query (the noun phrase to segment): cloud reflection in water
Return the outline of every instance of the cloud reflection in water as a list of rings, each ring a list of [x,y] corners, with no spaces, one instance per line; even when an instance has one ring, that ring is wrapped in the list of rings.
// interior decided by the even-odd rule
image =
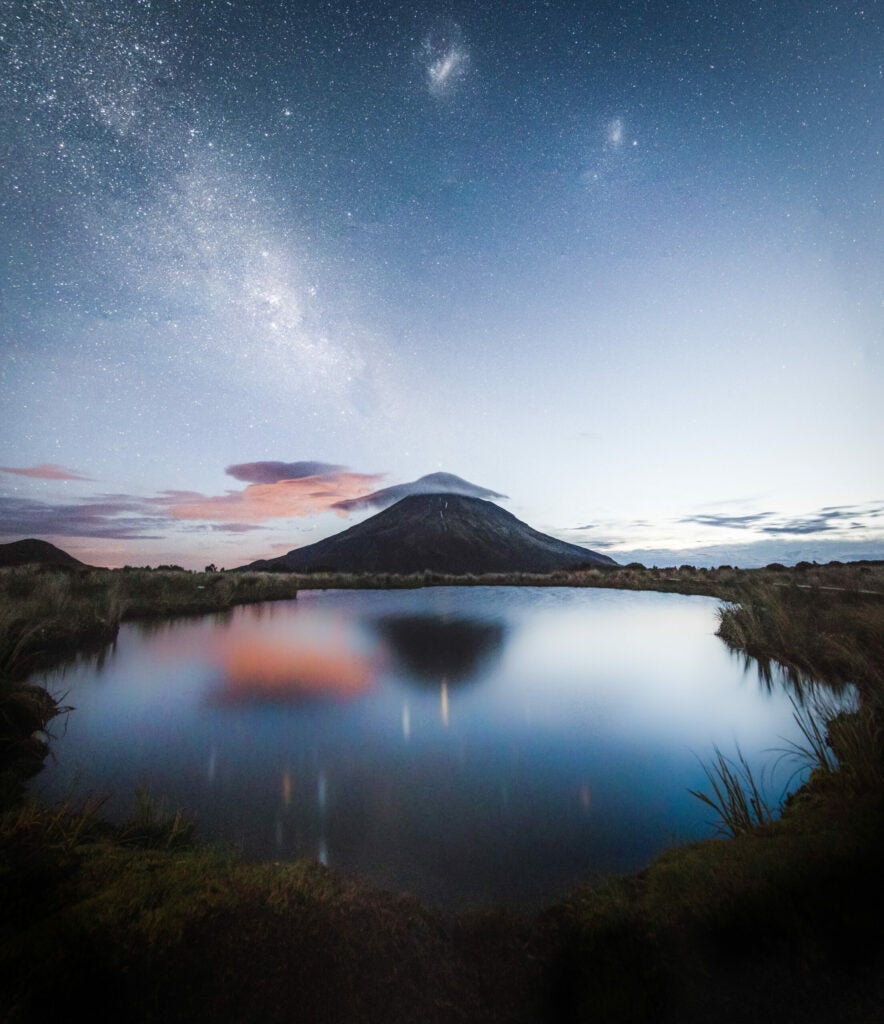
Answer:
[[[256,635],[240,635],[222,649],[223,686],[212,694],[212,703],[230,706],[258,703],[294,703],[314,699],[348,699],[366,694],[375,686],[378,666],[372,658],[355,652],[323,645],[317,642],[288,641]]]

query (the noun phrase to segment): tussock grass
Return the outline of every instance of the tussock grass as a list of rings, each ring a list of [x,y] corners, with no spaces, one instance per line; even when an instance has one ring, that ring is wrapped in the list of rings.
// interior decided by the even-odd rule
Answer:
[[[792,682],[798,686],[812,680],[836,687],[853,684],[865,691],[884,691],[884,600],[874,596],[842,591],[754,585],[747,588],[720,610],[719,636],[733,650],[742,652],[756,661],[763,676],[770,680],[775,665],[780,666]]]
[[[714,760],[710,763],[701,763],[712,789],[712,795],[693,789],[688,791],[716,813],[716,827],[719,834],[735,836],[769,824],[775,819],[776,809],[771,807],[764,793],[763,779],[757,779],[738,746],[736,760],[726,757],[716,745]]]
[[[856,704],[853,710],[842,710],[828,722],[828,740],[838,761],[837,777],[843,788],[854,794],[884,791],[884,707],[881,695],[875,694]]]
[[[729,646],[756,660],[762,678],[771,681],[778,665],[793,686],[794,715],[802,737],[780,753],[797,760],[837,788],[843,797],[884,789],[884,602],[873,595],[789,588],[757,587],[747,590],[738,601],[721,609],[719,634]]]
[[[24,682],[24,678],[35,662],[35,653],[41,642],[41,628],[39,620],[31,621],[16,608],[0,606],[0,809],[14,805],[21,797],[25,781],[39,770],[48,751],[48,728],[51,721],[68,710],[42,687]]]
[[[101,823],[99,816],[104,800],[91,797],[78,804],[69,799],[51,807],[34,800],[23,801],[20,805],[0,816],[0,839],[7,849],[13,846],[32,847],[38,844],[45,848],[69,854],[85,840],[107,833],[109,827]]]
[[[194,823],[180,808],[173,812],[168,810],[164,801],[153,796],[148,787],[139,787],[135,794],[135,804],[133,812],[119,828],[118,840],[121,844],[170,850],[181,849],[194,845]]]
[[[846,693],[837,695],[826,689],[814,684],[809,684],[799,694],[788,694],[793,708],[793,719],[798,727],[801,739],[787,741],[785,747],[779,749],[778,763],[783,760],[791,761],[797,765],[786,784],[787,789],[799,774],[806,772],[831,777],[838,769],[838,762],[829,740],[828,725],[838,714],[852,710],[850,699]]]

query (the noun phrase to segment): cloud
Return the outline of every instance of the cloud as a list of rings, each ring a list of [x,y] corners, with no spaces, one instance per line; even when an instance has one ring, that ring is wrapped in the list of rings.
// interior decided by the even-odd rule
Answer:
[[[90,480],[91,478],[78,474],[77,472],[55,464],[41,464],[31,467],[10,467],[0,466],[0,472],[45,480]]]
[[[217,532],[238,534],[262,529],[260,525],[238,522],[231,523],[219,523],[197,524],[182,527],[183,531],[197,533],[208,532],[215,533]]]
[[[414,481],[389,487],[351,499],[342,500],[333,505],[336,510],[347,512],[371,508],[385,508],[408,496],[419,494],[445,493],[485,499],[498,499],[506,496],[471,483],[453,474],[445,473],[434,473],[422,477]]]
[[[638,561],[645,565],[670,566],[685,564],[701,567],[714,567],[725,564],[748,568],[756,568],[774,562],[792,565],[801,560],[824,562],[830,561],[879,560],[884,559],[884,539],[857,541],[851,538],[787,540],[766,539],[757,541],[690,548],[618,548],[614,553],[619,562]]]
[[[69,504],[52,504],[15,496],[0,496],[0,535],[92,537],[118,539],[160,539],[169,523],[166,515],[158,515],[140,499],[107,500]]]
[[[863,505],[830,506],[802,516],[785,517],[773,512],[761,512],[743,515],[713,514],[701,514],[684,518],[679,522],[723,528],[745,529],[768,535],[803,535],[869,528],[872,524],[861,520],[873,520],[884,516],[884,506],[875,503]]]
[[[745,528],[750,527],[774,515],[770,512],[762,512],[753,514],[739,515],[715,514],[701,514],[683,518],[679,521],[683,523],[726,528]]]
[[[319,477],[331,476],[345,471],[346,467],[313,461],[302,461],[289,463],[277,461],[260,461],[233,465],[226,467],[225,472],[236,479],[249,483],[264,484],[271,484],[286,480],[298,479],[315,476]]]
[[[256,481],[243,489],[216,496],[185,489],[167,490],[149,497],[115,493],[94,495],[74,503],[55,504],[17,496],[0,496],[0,536],[62,536],[113,539],[161,539],[173,528],[193,532],[217,532],[240,534],[260,529],[267,520],[311,515],[333,510],[340,515],[346,514],[337,504],[360,497],[375,488],[384,475],[352,473],[331,464],[309,461],[290,463],[271,461],[232,465],[226,471],[236,478]],[[41,466],[15,472],[55,479],[84,479],[58,467]],[[186,526],[181,521],[205,521]]]
[[[178,501],[174,492],[168,492],[162,500],[168,504],[171,515],[177,519],[196,519],[239,522],[250,521],[262,522],[274,518],[287,518],[310,515],[333,510],[342,512],[341,503],[365,495],[383,476],[379,474],[363,474],[347,472],[337,472],[279,480],[273,483],[255,483],[240,491],[230,491],[220,496],[208,496],[189,493]]]

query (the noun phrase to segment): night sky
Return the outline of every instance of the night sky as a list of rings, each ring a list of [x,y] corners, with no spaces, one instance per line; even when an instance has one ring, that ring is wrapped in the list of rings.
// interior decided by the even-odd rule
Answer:
[[[441,470],[505,496],[504,506],[537,528],[627,561],[762,564],[768,561],[884,556],[884,351],[883,12],[876,3],[795,0],[595,3],[174,2],[170,0],[0,0],[0,542],[38,535],[95,564],[237,565],[317,540],[371,514],[333,506]]]

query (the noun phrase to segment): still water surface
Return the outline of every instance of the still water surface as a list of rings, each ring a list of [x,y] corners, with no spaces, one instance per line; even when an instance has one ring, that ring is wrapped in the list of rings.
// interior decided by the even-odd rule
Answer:
[[[433,588],[420,590],[304,592],[294,601],[239,608],[227,614],[155,624],[125,624],[111,653],[43,678],[75,708],[52,744],[52,755],[35,786],[52,799],[70,792],[108,794],[107,816],[126,816],[138,785],[194,815],[201,835],[234,843],[252,858],[315,857],[334,868],[450,906],[492,902],[531,908],[584,879],[640,867],[665,845],[713,834],[709,811],[686,791],[707,786],[697,758],[739,747],[752,763],[770,762],[768,751],[796,733],[786,693],[767,689],[715,638],[717,601],[705,598],[606,590],[531,588]]]

